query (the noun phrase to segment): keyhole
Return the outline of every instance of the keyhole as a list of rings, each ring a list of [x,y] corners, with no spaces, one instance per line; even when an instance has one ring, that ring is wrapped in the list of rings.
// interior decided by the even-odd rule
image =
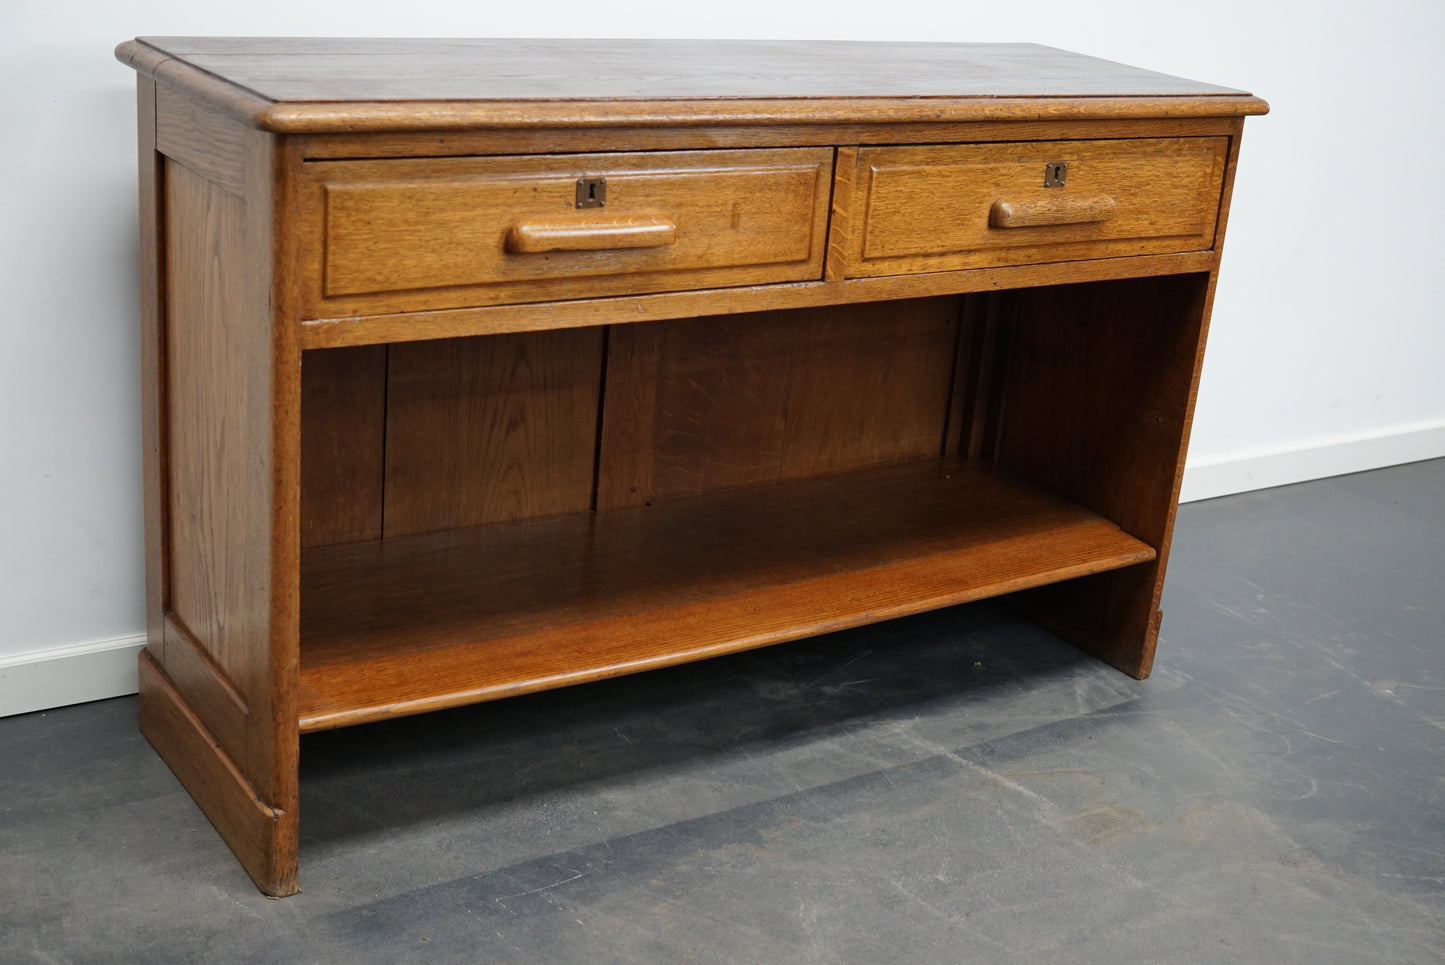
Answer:
[[[582,178],[577,181],[576,188],[576,208],[589,208],[606,206],[606,178]]]

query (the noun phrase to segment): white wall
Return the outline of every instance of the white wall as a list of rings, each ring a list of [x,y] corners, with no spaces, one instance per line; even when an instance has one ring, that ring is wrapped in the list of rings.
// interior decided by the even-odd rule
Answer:
[[[142,624],[133,75],[110,55],[115,43],[137,34],[464,36],[568,36],[586,24],[607,35],[1041,42],[1258,93],[1272,102],[1272,115],[1249,121],[1192,448],[1186,495],[1200,496],[1445,454],[1445,324],[1437,232],[1445,214],[1445,150],[1439,120],[1445,89],[1434,61],[1445,18],[1436,2],[1239,2],[1175,5],[1159,0],[1102,0],[1069,4],[838,0],[828,5],[790,0],[733,0],[729,3],[513,3],[253,0],[213,10],[189,0],[8,1],[0,15],[3,218],[0,225],[0,290],[7,313],[0,335],[0,715],[123,691]]]

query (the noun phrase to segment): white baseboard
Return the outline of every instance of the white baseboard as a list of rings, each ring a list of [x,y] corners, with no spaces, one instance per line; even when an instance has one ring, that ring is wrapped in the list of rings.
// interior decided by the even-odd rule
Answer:
[[[0,717],[136,693],[137,689],[137,656],[147,640],[144,633],[45,650],[0,657]]]
[[[1188,502],[1436,458],[1445,457],[1445,420],[1353,435],[1319,438],[1291,446],[1244,451],[1187,463],[1180,502]]]
[[[1314,440],[1308,444],[1240,452],[1187,465],[1181,501],[1193,501],[1445,456],[1445,421],[1402,427],[1398,430]],[[145,635],[134,635],[0,658],[0,717],[135,693],[137,689],[137,656],[145,643]]]

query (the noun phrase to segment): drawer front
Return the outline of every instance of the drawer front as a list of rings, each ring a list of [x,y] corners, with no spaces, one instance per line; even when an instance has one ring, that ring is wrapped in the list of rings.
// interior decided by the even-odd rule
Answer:
[[[327,317],[821,279],[833,151],[810,148],[406,160],[307,162],[302,185],[306,316]]]
[[[846,278],[1203,250],[1213,247],[1228,147],[1228,137],[1182,138],[863,148],[859,151],[850,216],[851,238],[841,246],[847,254]]]

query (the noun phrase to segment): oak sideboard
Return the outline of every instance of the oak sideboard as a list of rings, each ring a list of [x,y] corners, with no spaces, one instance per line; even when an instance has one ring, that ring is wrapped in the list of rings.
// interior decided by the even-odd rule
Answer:
[[[1033,45],[734,42],[139,38],[116,51],[138,74],[148,645],[140,660],[140,726],[265,894],[297,891],[298,760],[301,734],[646,670],[996,595],[1087,652],[1138,678],[1151,671],[1160,597],[1244,117],[1268,109],[1252,95]]]

